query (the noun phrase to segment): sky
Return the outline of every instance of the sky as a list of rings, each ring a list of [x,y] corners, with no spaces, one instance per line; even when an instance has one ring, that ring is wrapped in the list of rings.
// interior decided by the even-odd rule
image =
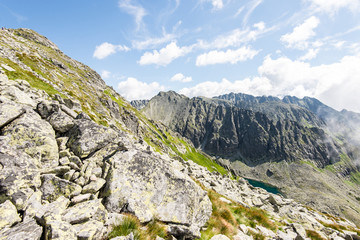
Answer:
[[[40,0],[0,0],[0,25],[10,28],[30,28],[49,38],[67,55],[89,66],[99,73],[107,84],[111,86],[128,100],[141,99],[149,99],[161,91],[173,90],[190,97],[197,96],[210,97],[232,92],[239,92],[257,96],[268,95],[281,97],[288,95],[300,97],[308,96],[317,98],[326,104],[338,110],[345,109],[360,112],[360,0],[185,0],[75,0],[50,1]]]

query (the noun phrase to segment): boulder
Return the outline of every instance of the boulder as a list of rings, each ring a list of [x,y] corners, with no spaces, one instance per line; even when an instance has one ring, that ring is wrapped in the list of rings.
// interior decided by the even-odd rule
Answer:
[[[22,239],[27,240],[40,240],[42,235],[43,230],[41,226],[38,225],[34,219],[27,219],[29,220],[20,223],[16,225],[11,228],[6,228],[1,231],[0,232],[0,239],[3,240],[18,240]]]
[[[78,157],[83,158],[87,157],[90,154],[104,147],[108,144],[114,141],[118,136],[116,132],[110,128],[107,128],[103,126],[98,125],[92,121],[85,119],[79,119],[75,121],[75,125],[68,133],[69,139],[67,145]]]
[[[14,120],[20,116],[25,112],[25,110],[21,105],[17,104],[11,102],[1,103],[2,101],[0,99],[0,128],[1,128]]]
[[[41,183],[40,178],[40,171],[37,166],[38,162],[27,154],[20,150],[10,144],[10,136],[0,136],[0,168],[2,168],[0,171],[0,199],[11,199],[16,206],[18,210],[23,209],[28,198],[32,195],[34,191],[32,189],[40,187]]]
[[[74,120],[68,115],[62,111],[61,110],[57,112],[55,112],[48,117],[47,119],[52,126],[55,130],[61,133],[64,133],[70,130],[74,125]]]
[[[82,189],[80,186],[67,180],[59,178],[53,174],[45,174],[41,176],[42,185],[41,185],[40,189],[43,194],[42,199],[46,200],[51,202],[56,200],[59,196],[72,197],[78,195],[81,193]]]
[[[65,211],[63,216],[62,219],[72,224],[76,224],[85,222],[90,220],[90,219],[98,221],[103,222],[107,219],[107,212],[105,208],[102,204],[100,199],[96,199],[88,201],[80,203],[79,203],[69,208]]]
[[[59,111],[60,108],[58,103],[51,102],[47,101],[43,101],[36,105],[36,110],[40,115],[43,119],[47,119],[48,117],[54,113]]]
[[[103,187],[106,182],[107,181],[101,178],[97,178],[95,181],[91,181],[89,184],[84,186],[82,192],[83,193],[93,193],[93,194],[97,192]]]
[[[146,152],[132,150],[125,152],[119,152],[110,158],[111,167],[108,174],[106,185],[102,192],[102,196],[105,197],[105,205],[109,212],[114,212],[127,211],[133,213],[139,218],[141,222],[148,222],[155,217],[162,222],[189,226],[190,231],[193,236],[200,236],[199,230],[208,220],[212,212],[212,206],[206,192],[199,187],[189,176],[180,171],[171,167],[171,160],[152,155]]]
[[[74,227],[69,223],[64,221],[58,220],[52,220],[46,223],[45,232],[45,239],[58,240],[77,240],[77,233]]]
[[[1,204],[0,205],[0,229],[4,228],[5,227],[10,227],[16,223],[20,222],[21,220],[21,219],[18,214],[17,211],[16,207],[11,203],[12,202],[8,200]]]
[[[59,153],[58,152],[58,146],[55,137],[55,133],[53,129],[49,123],[42,119],[38,114],[31,110],[21,115],[19,118],[18,118],[2,129],[2,134],[10,137],[9,144],[20,150],[22,150],[33,158],[38,160],[38,167],[54,167],[58,166]]]
[[[105,231],[104,224],[101,222],[93,220],[90,220],[90,221],[83,223],[74,225],[74,227],[76,230],[78,239],[85,240],[94,240],[101,239],[102,235],[103,236]]]

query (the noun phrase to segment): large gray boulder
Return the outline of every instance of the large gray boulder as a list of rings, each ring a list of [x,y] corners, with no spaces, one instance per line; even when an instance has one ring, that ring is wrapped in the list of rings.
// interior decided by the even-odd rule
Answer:
[[[48,119],[47,119],[52,126],[55,130],[61,133],[64,133],[70,130],[74,125],[74,119],[67,114],[60,110],[60,111],[54,113],[49,116]]]
[[[111,166],[107,178],[107,182],[102,194],[105,198],[105,206],[111,212],[127,211],[133,213],[139,218],[141,222],[148,222],[155,218],[163,222],[177,224],[185,227],[190,237],[199,236],[199,229],[206,223],[210,216],[212,211],[212,206],[206,192],[199,187],[189,176],[180,171],[176,168],[177,164],[172,164],[171,160],[152,155],[148,153],[135,150],[117,153],[109,159]]]
[[[27,154],[22,151],[11,145],[11,140],[9,136],[0,136],[0,199],[11,199],[18,209],[18,210],[23,209],[27,200],[33,193],[32,189],[40,187],[41,183],[40,178],[40,172],[37,166],[38,162]]]
[[[48,122],[44,120],[35,112],[29,109],[28,111],[2,129],[2,134],[10,137],[9,144],[20,150],[22,150],[33,158],[37,160],[39,167],[56,167],[58,164],[59,155],[58,152],[58,146],[55,137],[55,133],[52,127]]]
[[[117,138],[118,134],[110,128],[98,125],[92,121],[87,119],[80,119],[76,120],[75,125],[68,133],[69,139],[67,145],[78,157],[83,158],[87,157],[90,154],[104,147],[108,144],[113,142]]]

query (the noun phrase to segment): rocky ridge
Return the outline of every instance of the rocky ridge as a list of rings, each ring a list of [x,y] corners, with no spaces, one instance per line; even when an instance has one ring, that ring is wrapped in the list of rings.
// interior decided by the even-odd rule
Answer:
[[[0,72],[0,239],[106,239],[113,227],[122,223],[129,214],[133,215],[147,228],[154,219],[165,228],[169,237],[180,239],[227,239],[224,234],[233,239],[304,239],[314,235],[332,239],[358,239],[359,229],[347,220],[325,215],[278,195],[274,195],[250,185],[242,178],[235,179],[200,152],[196,151],[191,144],[163,126],[147,119],[133,108],[102,81],[94,71],[62,54],[54,44],[31,30],[21,29],[6,31],[0,38],[1,67]],[[232,220],[232,213],[216,214],[218,208],[234,208],[247,214],[245,219]],[[221,222],[234,230],[230,232],[217,230],[211,225],[212,221]],[[83,87],[74,94],[68,84],[70,79]],[[132,233],[115,239],[134,239],[137,233]],[[51,56],[51,67],[43,61]],[[204,167],[193,162],[203,163]],[[262,224],[261,219],[267,220]],[[31,59],[37,63],[33,65]]]

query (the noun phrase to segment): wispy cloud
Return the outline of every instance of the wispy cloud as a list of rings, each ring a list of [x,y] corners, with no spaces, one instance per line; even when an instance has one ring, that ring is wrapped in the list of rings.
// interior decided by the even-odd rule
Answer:
[[[166,33],[165,29],[163,29],[163,34],[161,37],[149,38],[146,39],[141,41],[137,40],[133,41],[132,44],[133,48],[138,49],[144,49],[155,48],[162,44],[170,42],[176,38],[176,35],[172,33]]]
[[[248,9],[243,19],[243,26],[246,26],[251,15],[254,11],[263,1],[264,0],[254,0],[250,2],[247,7]]]
[[[3,4],[0,3],[0,6],[4,7],[16,20],[19,23],[21,23],[28,20],[27,17],[24,16],[16,12],[15,12],[11,9]]]
[[[106,79],[110,78],[111,74],[111,72],[106,70],[103,70],[101,73],[101,75],[102,79]]]
[[[288,48],[306,49],[308,46],[308,40],[312,37],[316,35],[314,31],[315,28],[319,25],[320,21],[317,17],[313,16],[303,21],[305,22],[295,27],[292,32],[281,36],[280,40],[284,43],[285,43]]]
[[[258,40],[256,39],[262,35],[262,34],[272,30],[272,28],[266,28],[264,22],[260,22],[256,24],[254,24],[255,29],[245,28],[247,29],[238,29],[240,28],[235,29],[230,32],[220,35],[210,42],[208,42],[204,40],[198,40],[197,46],[200,48],[207,49],[211,48],[220,49],[230,47],[238,47],[245,43],[249,43],[247,42]]]
[[[157,50],[153,50],[153,52],[146,52],[143,54],[138,62],[141,65],[145,65],[154,64],[160,66],[165,66],[167,65],[176,59],[180,57],[184,56],[190,52],[192,52],[191,51],[193,47],[192,46],[188,46],[180,47],[176,45],[178,44],[174,41],[158,51]]]
[[[93,57],[99,59],[103,59],[109,56],[110,55],[114,54],[117,52],[124,51],[128,51],[131,49],[124,45],[114,45],[110,43],[106,42],[105,42],[100,45],[96,46],[95,50],[93,54]]]
[[[215,50],[210,52],[199,55],[196,60],[196,66],[203,66],[217,64],[222,64],[226,63],[235,64],[239,62],[245,61],[253,58],[257,55],[259,51],[251,49],[250,47],[241,47],[241,48],[234,50],[229,49],[226,51],[219,51]]]
[[[120,8],[127,12],[129,14],[134,16],[136,25],[137,25],[137,31],[141,29],[140,28],[144,26],[143,19],[143,17],[147,14],[145,9],[142,6],[133,4],[131,0],[120,0],[118,4]]]

